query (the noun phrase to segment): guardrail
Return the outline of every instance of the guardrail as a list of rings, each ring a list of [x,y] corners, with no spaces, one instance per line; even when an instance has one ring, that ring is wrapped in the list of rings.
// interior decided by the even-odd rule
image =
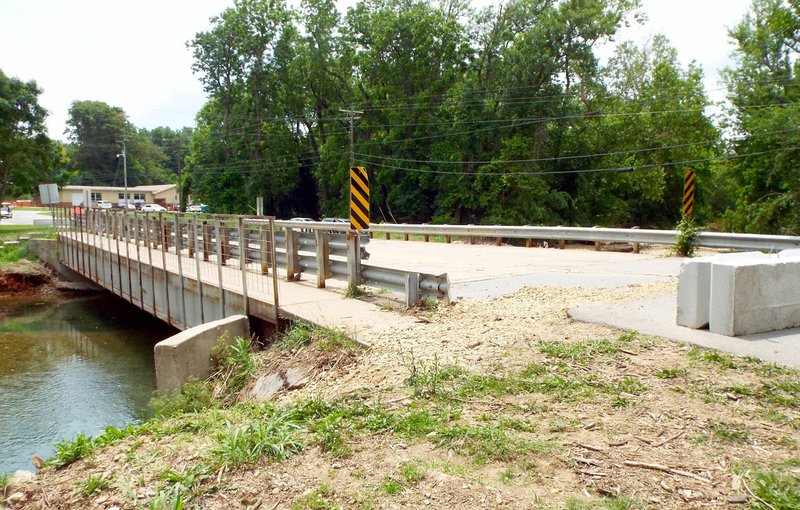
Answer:
[[[675,245],[678,230],[623,229],[591,227],[490,226],[476,225],[385,224],[370,224],[370,232],[375,233],[430,236],[439,235],[448,238],[456,237],[470,239],[473,243],[476,238],[493,238],[499,241],[505,239],[548,240],[560,241],[560,248],[565,241],[612,242],[620,242],[667,245]],[[800,237],[753,234],[698,232],[694,246],[738,250],[752,250],[773,251],[785,249],[800,248]],[[290,223],[294,226],[297,222],[276,221],[281,226]],[[304,223],[316,227],[317,223]]]

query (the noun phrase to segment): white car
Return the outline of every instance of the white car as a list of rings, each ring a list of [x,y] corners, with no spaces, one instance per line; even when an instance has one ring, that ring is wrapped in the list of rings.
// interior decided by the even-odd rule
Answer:
[[[146,212],[165,212],[168,210],[162,206],[158,204],[143,204],[141,210],[141,211]]]
[[[113,205],[109,202],[104,200],[99,200],[95,202],[95,207],[101,209],[111,209]]]
[[[187,207],[186,211],[189,212],[195,212],[200,213],[209,211],[208,210],[208,206],[205,204],[192,204]]]

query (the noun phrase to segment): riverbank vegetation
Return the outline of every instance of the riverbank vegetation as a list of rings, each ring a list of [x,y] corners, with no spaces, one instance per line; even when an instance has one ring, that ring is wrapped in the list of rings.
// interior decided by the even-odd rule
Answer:
[[[539,338],[526,329],[515,330],[522,339],[495,352],[491,339],[501,343],[508,330],[496,329],[530,293],[487,302],[485,347],[465,337],[474,324],[456,325],[473,310],[437,309],[414,331],[403,332],[415,347],[383,342],[366,347],[333,330],[297,324],[257,353],[247,339],[237,339],[218,353],[219,369],[210,380],[186,384],[182,392],[155,399],[156,418],[123,428],[110,427],[97,437],[80,436],[59,442],[56,454],[33,482],[12,485],[9,492],[18,495],[12,508],[37,508],[40,503],[89,508],[283,508],[304,509],[422,507],[617,509],[711,507],[797,508],[800,483],[800,373],[792,369],[636,334],[560,321],[565,335]],[[262,402],[252,396],[258,380],[292,370],[303,374],[302,381]],[[538,332],[549,331],[550,313],[537,313]]]

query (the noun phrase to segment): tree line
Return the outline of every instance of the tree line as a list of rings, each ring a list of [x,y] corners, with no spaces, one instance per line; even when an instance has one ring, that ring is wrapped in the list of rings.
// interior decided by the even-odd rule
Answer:
[[[279,0],[237,0],[212,20],[211,28],[189,41],[195,71],[209,96],[192,130],[136,130],[120,109],[93,102],[75,102],[70,112],[70,180],[85,182],[118,178],[113,140],[125,135],[132,140],[129,179],[181,181],[183,189],[220,212],[251,213],[257,196],[265,197],[266,211],[280,217],[346,215],[351,135],[356,165],[366,166],[370,178],[373,221],[412,222],[673,227],[680,218],[684,172],[692,168],[698,176],[696,219],[717,229],[800,235],[798,150],[796,62],[800,44],[800,8],[794,0],[754,0],[744,19],[729,31],[735,45],[733,65],[722,75],[728,96],[722,113],[715,114],[698,65],[683,66],[667,39],[659,35],[643,46],[620,43],[603,65],[596,49],[613,41],[624,24],[636,20],[639,0],[515,0],[478,10],[465,0],[365,0],[341,14],[332,0],[304,0],[295,8]],[[101,111],[114,127],[114,135],[91,132]]]

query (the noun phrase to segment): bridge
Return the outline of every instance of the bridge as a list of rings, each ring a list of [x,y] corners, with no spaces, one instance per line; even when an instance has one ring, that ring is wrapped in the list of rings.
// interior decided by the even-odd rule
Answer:
[[[241,313],[269,324],[297,318],[321,325],[338,327],[359,338],[411,321],[409,316],[387,313],[370,304],[325,290],[325,286],[367,285],[393,291],[404,297],[408,306],[425,299],[482,298],[510,293],[524,286],[552,286],[613,287],[675,279],[683,259],[648,253],[599,252],[610,242],[636,252],[640,243],[669,245],[675,242],[676,231],[627,229],[413,225],[370,225],[373,238],[366,247],[373,254],[368,261],[361,260],[359,245],[367,240],[359,236],[347,236],[347,225],[280,221],[261,217],[55,209],[54,222],[59,232],[59,248],[64,264],[136,306],[180,329]],[[625,309],[611,325],[722,348],[731,344],[731,339],[711,337],[709,333],[675,330],[674,296],[666,296],[646,314]],[[700,232],[696,245],[719,248],[773,251],[800,246],[799,237]],[[660,325],[630,323],[633,317],[659,317]],[[438,235],[443,243],[401,242],[416,234],[424,241]],[[516,246],[494,247],[507,239],[520,239]],[[568,241],[585,249],[556,250]],[[609,323],[609,306],[598,314],[601,322]],[[743,353],[764,349],[749,341]],[[551,250],[535,249],[549,239]],[[465,242],[449,244],[457,236]],[[473,244],[479,237],[485,242]]]

